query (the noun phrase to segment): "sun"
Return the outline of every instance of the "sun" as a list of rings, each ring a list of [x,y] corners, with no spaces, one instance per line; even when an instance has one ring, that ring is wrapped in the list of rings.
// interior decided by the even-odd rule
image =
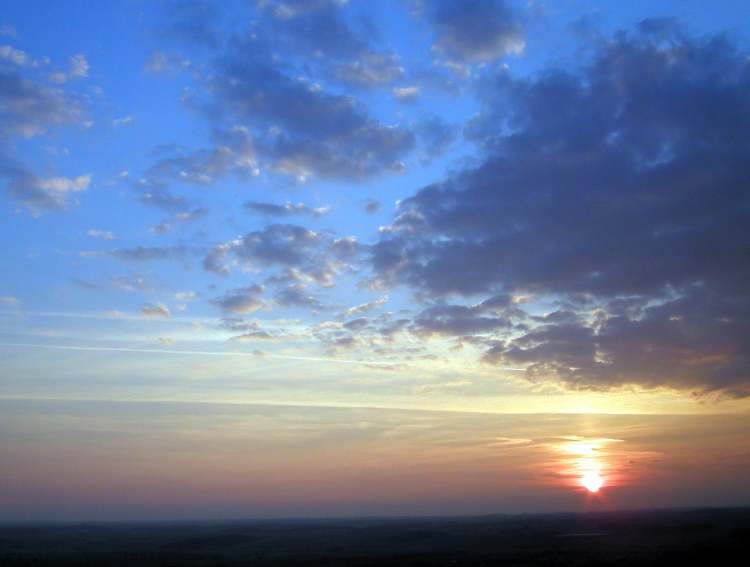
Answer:
[[[580,480],[581,485],[586,488],[589,492],[594,493],[598,492],[603,485],[604,481],[602,477],[598,472],[594,471],[589,471],[584,473]]]

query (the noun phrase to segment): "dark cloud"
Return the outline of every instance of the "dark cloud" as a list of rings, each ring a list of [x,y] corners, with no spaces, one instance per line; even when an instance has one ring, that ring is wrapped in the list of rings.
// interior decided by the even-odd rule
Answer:
[[[212,80],[212,90],[216,93],[213,120],[220,120],[222,115],[255,128],[257,147],[274,171],[302,179],[314,176],[332,179],[364,178],[389,170],[396,171],[402,167],[400,161],[414,146],[414,135],[404,128],[385,125],[369,116],[363,105],[351,96],[328,93],[317,86],[287,75],[264,51],[263,47],[251,39],[237,45],[220,60]]]
[[[514,340],[493,346],[485,355],[485,361],[492,363],[528,364],[527,375],[532,379],[555,376],[576,387],[599,389],[635,383],[649,387],[664,386],[688,388],[700,393],[718,391],[730,396],[750,396],[750,351],[746,338],[750,330],[750,303],[745,296],[710,289],[702,285],[696,285],[677,299],[656,305],[642,307],[637,314],[626,315],[602,310],[593,322],[582,320],[561,321],[544,324]]]
[[[139,246],[131,248],[123,248],[110,251],[109,255],[121,260],[138,262],[143,261],[148,261],[171,260],[175,259],[184,260],[188,252],[187,248],[181,245],[173,245],[175,246],[152,247],[145,247]]]
[[[35,173],[31,167],[18,159],[15,154],[14,143],[17,138],[26,139],[43,135],[55,128],[80,122],[83,116],[83,109],[77,100],[60,89],[50,88],[32,75],[25,76],[19,67],[19,53],[26,57],[22,52],[13,51],[15,63],[6,64],[0,59],[0,178],[7,179],[7,192],[10,198],[24,206],[35,216],[45,212],[66,210],[74,201],[75,194],[87,190],[91,180],[91,175],[85,174],[73,177],[54,176],[44,177]]]
[[[509,329],[512,325],[512,317],[516,312],[511,303],[509,298],[502,296],[498,298],[491,298],[484,302],[473,306],[440,304],[429,307],[415,317],[411,330],[416,335],[428,337],[434,335],[460,336],[486,333],[503,329]]]
[[[381,203],[375,199],[369,198],[371,199],[367,199],[364,205],[365,212],[368,214],[374,214],[379,211],[381,207]]]
[[[187,211],[190,207],[190,202],[184,197],[173,194],[165,183],[152,179],[142,179],[134,183],[140,202],[146,205],[155,207],[167,211],[172,212]]]
[[[264,287],[258,284],[229,291],[221,297],[211,302],[220,307],[223,311],[231,313],[249,313],[267,307],[261,296],[264,291]]]
[[[221,36],[218,30],[221,15],[219,2],[207,0],[171,0],[164,4],[164,10],[168,17],[160,32],[181,40],[191,45],[198,45],[211,48],[219,45],[221,41]]]
[[[321,310],[324,307],[317,297],[309,293],[304,285],[300,284],[295,284],[286,287],[278,291],[274,297],[276,304],[285,307],[302,307],[317,311]]]
[[[372,88],[386,86],[403,77],[405,72],[397,54],[390,51],[378,49],[374,44],[377,34],[371,21],[360,14],[358,18],[350,18],[346,13],[347,3],[334,0],[310,2],[306,1],[261,2],[266,16],[258,27],[267,33],[265,40],[271,43],[275,49],[282,49],[294,55],[310,58],[309,64],[317,68],[320,73],[349,87]]]
[[[343,325],[344,328],[350,331],[355,332],[359,331],[365,328],[369,325],[369,319],[363,317],[355,319],[345,322]]]
[[[297,225],[283,224],[271,224],[261,230],[250,232],[245,237],[217,246],[209,253],[204,262],[204,266],[207,270],[225,274],[229,270],[228,261],[234,260],[248,267],[264,267],[276,265],[287,266],[299,266],[305,264],[324,239],[323,235]]]
[[[418,137],[424,150],[426,159],[432,159],[441,155],[457,140],[460,129],[454,125],[447,122],[436,115],[430,115],[421,119],[416,126],[415,130]]]
[[[395,53],[365,53],[353,61],[340,64],[335,71],[336,76],[341,82],[350,86],[371,88],[373,87],[389,85],[404,77],[405,71],[400,64],[400,58]]]
[[[325,287],[331,287],[336,276],[341,273],[350,271],[362,252],[362,247],[354,238],[346,237],[335,239],[326,233],[316,232],[301,226],[289,224],[271,224],[260,230],[250,232],[243,237],[218,245],[211,249],[204,259],[203,265],[206,270],[223,275],[229,274],[233,267],[256,270],[261,269],[277,269],[276,273],[267,278],[266,283],[276,285],[306,286],[310,284],[316,284]]]
[[[147,180],[164,182],[166,180],[193,185],[207,186],[232,172],[242,179],[249,179],[258,174],[256,152],[250,134],[246,128],[238,126],[223,130],[218,129],[213,132],[212,137],[215,144],[214,148],[192,150],[176,145],[160,148],[158,153],[161,157],[147,171],[144,176]]]
[[[143,174],[149,189],[141,197],[142,202],[169,210],[183,210],[189,206],[182,197],[175,197],[167,184],[208,185],[229,174],[235,174],[245,183],[264,173],[293,177],[301,182],[316,177],[335,180],[359,180],[405,169],[403,161],[416,146],[414,134],[404,126],[385,124],[373,117],[357,98],[328,87],[334,82],[346,87],[374,88],[388,85],[404,75],[397,54],[375,48],[373,27],[366,17],[349,18],[345,4],[337,1],[286,2],[256,1],[255,19],[220,38],[216,31],[220,13],[218,2],[175,1],[166,31],[199,45],[212,47],[211,65],[195,69],[196,85],[184,93],[183,102],[209,121],[213,136],[213,147],[191,150],[176,146],[166,155],[162,156]],[[309,77],[319,77],[326,89]]]
[[[520,21],[506,0],[469,0],[458,2],[451,0],[422,0],[416,4],[419,11],[435,28],[436,36],[435,49],[448,58],[460,62],[473,63],[494,60],[507,54],[520,52],[524,48],[523,29]]]
[[[670,21],[648,21],[599,45],[579,73],[550,69],[531,79],[517,79],[503,71],[481,85],[482,111],[467,130],[484,152],[482,163],[421,190],[401,204],[397,217],[371,252],[379,285],[408,284],[424,297],[473,296],[497,292],[527,294],[561,300],[571,305],[579,320],[540,321],[527,334],[501,340],[486,356],[487,361],[527,362],[533,375],[554,375],[572,385],[589,387],[625,384],[662,385],[702,390],[746,391],[750,382],[747,346],[742,347],[742,325],[726,322],[728,305],[743,314],[750,303],[750,202],[746,164],[750,162],[750,72],[747,57],[726,37],[691,38]],[[627,346],[640,354],[644,370],[638,372]],[[593,321],[591,313],[598,309],[602,320]],[[713,335],[697,333],[701,325]]]
[[[331,208],[326,206],[320,207],[311,207],[302,203],[295,204],[288,201],[282,205],[264,202],[250,201],[243,204],[245,209],[252,212],[271,217],[285,217],[295,215],[306,215],[318,218],[328,213]]]

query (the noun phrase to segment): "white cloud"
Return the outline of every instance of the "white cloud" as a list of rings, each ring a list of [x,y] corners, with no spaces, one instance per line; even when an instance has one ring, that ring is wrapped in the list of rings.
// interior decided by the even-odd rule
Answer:
[[[81,192],[87,189],[93,177],[89,174],[84,174],[74,178],[62,177],[41,178],[31,175],[18,179],[9,186],[9,192],[14,199],[26,206],[34,216],[38,216],[43,212],[48,211],[63,210],[67,207],[70,194]]]
[[[5,45],[0,47],[0,59],[8,61],[19,66],[24,66],[32,62],[28,55],[24,52],[7,45]]]
[[[70,68],[69,77],[87,77],[90,66],[86,58],[83,54],[75,54],[70,59]]]
[[[114,119],[113,122],[113,126],[116,127],[127,126],[131,125],[134,121],[134,119],[132,116],[128,115],[123,117]]]
[[[116,238],[115,234],[110,231],[99,229],[91,229],[87,231],[87,235],[92,238],[100,239],[105,240],[115,240]]]
[[[420,92],[419,87],[415,86],[410,86],[406,87],[397,87],[392,90],[393,94],[398,101],[403,102],[410,102],[414,101],[419,98]]]

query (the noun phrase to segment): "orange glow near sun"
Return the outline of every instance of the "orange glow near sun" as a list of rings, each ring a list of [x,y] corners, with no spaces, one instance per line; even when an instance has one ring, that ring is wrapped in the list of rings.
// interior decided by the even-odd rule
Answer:
[[[584,488],[590,493],[597,493],[605,484],[605,476],[603,472],[603,468],[602,455],[598,453],[598,449],[604,444],[604,440],[596,440],[588,441],[578,439],[563,445],[563,452],[574,455],[570,462],[570,474],[576,478],[576,484]]]

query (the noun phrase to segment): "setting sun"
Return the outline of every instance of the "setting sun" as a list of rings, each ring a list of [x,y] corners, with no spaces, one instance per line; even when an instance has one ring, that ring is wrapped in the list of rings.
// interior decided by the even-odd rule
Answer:
[[[597,472],[591,471],[586,473],[581,477],[580,482],[582,486],[586,488],[589,492],[594,493],[598,492],[604,483],[602,476]]]

